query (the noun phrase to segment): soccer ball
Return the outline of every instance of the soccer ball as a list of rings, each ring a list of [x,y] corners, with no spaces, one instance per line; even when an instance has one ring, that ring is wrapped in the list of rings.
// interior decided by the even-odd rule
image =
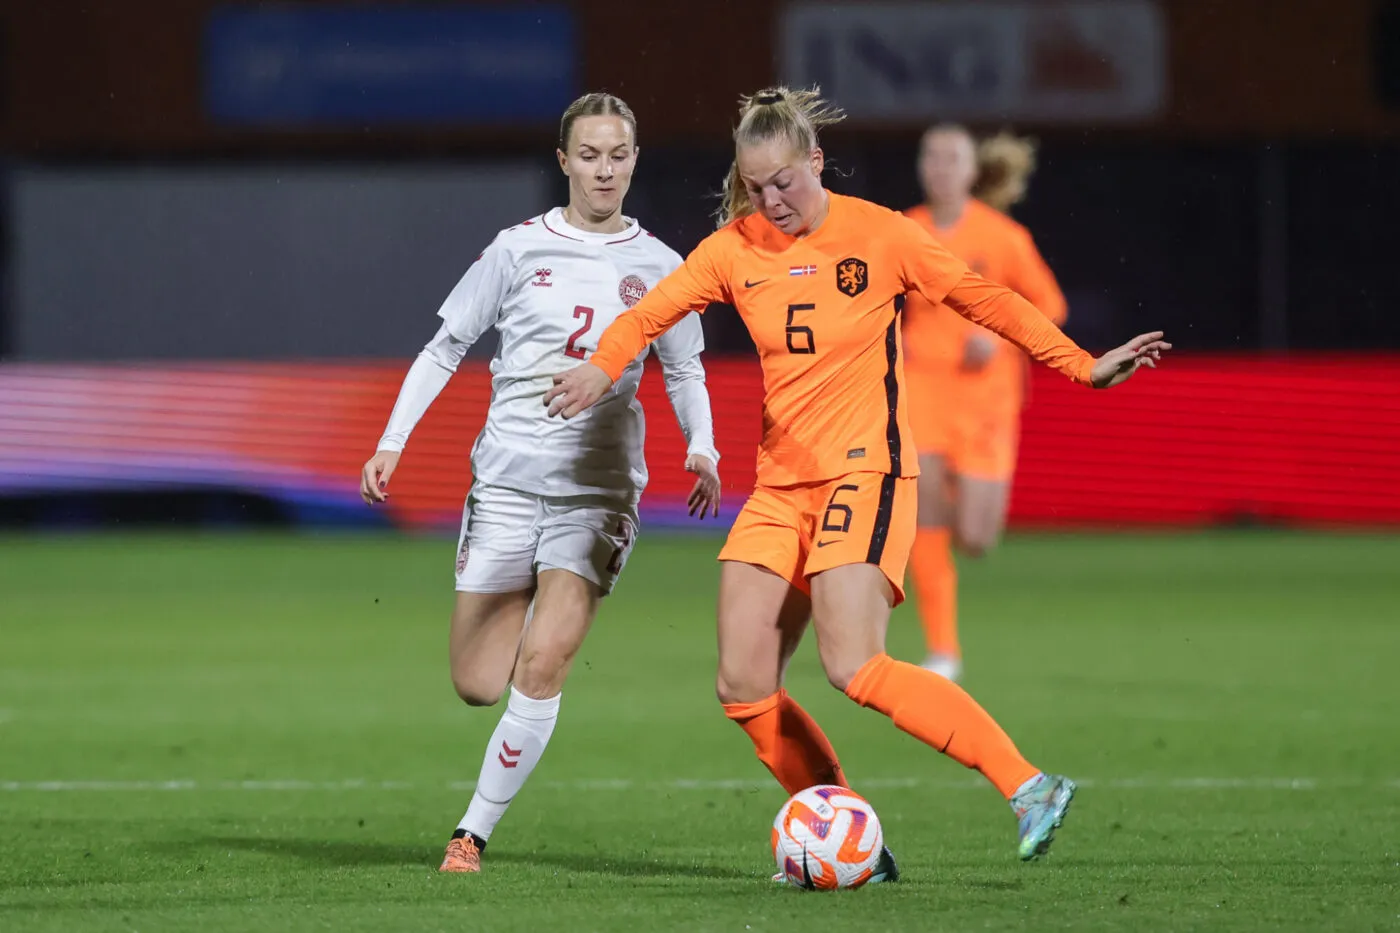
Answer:
[[[870,878],[881,856],[883,841],[881,826],[871,804],[850,789],[834,785],[818,785],[804,790],[791,797],[778,812],[772,831],[772,848],[778,870],[788,883],[806,890],[828,890],[860,887]]]

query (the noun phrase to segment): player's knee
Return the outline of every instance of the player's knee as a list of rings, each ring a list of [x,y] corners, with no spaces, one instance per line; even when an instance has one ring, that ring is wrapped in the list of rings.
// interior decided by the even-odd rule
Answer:
[[[993,527],[985,527],[973,524],[959,526],[955,538],[955,545],[964,555],[974,558],[980,558],[984,556],[996,546],[998,538],[997,530]]]
[[[956,546],[961,554],[968,558],[979,559],[985,556],[989,549],[987,545],[978,539],[971,537],[959,536],[956,541]]]
[[[722,705],[756,703],[776,693],[779,687],[769,678],[761,678],[749,673],[721,668],[716,679],[716,696]]]
[[[855,671],[839,665],[826,667],[826,673],[829,684],[838,691],[845,693],[850,683],[854,679]]]
[[[561,690],[573,653],[567,646],[546,641],[540,644],[527,646],[522,652],[515,669],[514,684],[517,690],[532,698],[543,699],[557,695]]]
[[[824,659],[823,664],[828,681],[835,689],[845,693],[852,681],[873,655],[869,656],[858,654],[829,659]]]
[[[505,691],[506,684],[488,682],[479,677],[463,672],[453,671],[454,688],[459,696],[467,705],[475,707],[490,707],[499,702]]]

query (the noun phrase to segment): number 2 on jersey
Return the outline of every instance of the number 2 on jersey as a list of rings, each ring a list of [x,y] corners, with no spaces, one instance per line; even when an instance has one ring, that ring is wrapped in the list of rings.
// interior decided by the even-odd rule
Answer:
[[[564,352],[566,356],[576,359],[585,359],[585,352],[583,348],[576,346],[576,341],[589,331],[592,325],[594,316],[594,309],[584,306],[576,306],[573,313],[574,319],[583,318],[584,322],[569,338]]]

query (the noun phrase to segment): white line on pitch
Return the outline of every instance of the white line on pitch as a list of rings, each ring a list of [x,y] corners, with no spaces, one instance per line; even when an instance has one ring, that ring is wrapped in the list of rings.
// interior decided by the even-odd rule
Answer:
[[[472,791],[476,782],[464,781],[439,784],[358,779],[323,781],[288,779],[273,780],[209,781],[176,779],[168,780],[86,780],[0,781],[0,792],[251,791],[273,792],[382,791]],[[1313,791],[1325,789],[1382,787],[1400,790],[1400,779],[1366,779],[1282,777],[1141,777],[1137,778],[1075,779],[1081,787],[1114,790],[1273,790]],[[535,782],[535,786],[557,790],[580,791],[761,791],[773,788],[771,779],[677,779],[662,781],[643,781],[628,779],[580,779]],[[888,789],[969,790],[987,788],[987,783],[979,779],[957,780],[905,777],[867,779],[856,782],[857,788]]]

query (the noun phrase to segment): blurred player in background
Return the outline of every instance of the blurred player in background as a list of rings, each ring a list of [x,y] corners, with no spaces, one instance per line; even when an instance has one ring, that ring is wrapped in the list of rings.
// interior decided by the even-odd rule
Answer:
[[[1026,396],[1027,361],[1021,350],[947,306],[910,293],[903,327],[911,423],[919,459],[919,526],[911,556],[910,569],[927,649],[924,667],[956,681],[962,672],[962,657],[957,626],[957,572],[951,548],[977,558],[995,546],[1004,528],[1018,448],[1021,410]],[[1065,297],[1025,228],[1004,213],[1023,197],[1036,155],[1032,143],[1004,133],[977,144],[966,128],[938,124],[924,133],[917,168],[926,202],[905,212],[981,276],[1014,290],[1058,326],[1068,317]]]
[[[562,116],[557,159],[569,182],[569,204],[500,232],[458,283],[439,311],[443,325],[411,366],[377,451],[362,469],[362,495],[368,503],[383,502],[408,436],[474,343],[492,326],[500,333],[487,420],[472,450],[473,483],[465,505],[456,563],[456,600],[450,632],[451,675],[458,694],[470,706],[494,706],[509,688],[508,704],[489,743],[472,800],[445,852],[441,872],[475,872],[494,828],[544,753],[559,714],[562,685],[602,598],[611,591],[631,552],[638,529],[637,506],[648,476],[643,456],[644,418],[636,394],[643,370],[641,353],[623,362],[616,383],[587,416],[566,422],[547,418],[541,400],[555,373],[592,352],[605,328],[681,263],[678,255],[620,212],[638,157],[635,118],[623,100],[594,92],[575,101]],[[689,315],[655,345],[673,408],[689,445],[685,469],[699,475],[689,502],[691,515],[718,514],[720,490],[711,411],[700,356],[704,344],[698,316]]]
[[[917,469],[904,380],[898,315],[906,292],[918,292],[932,305],[945,303],[1084,385],[1115,386],[1170,347],[1156,334],[1143,335],[1095,360],[1015,292],[976,276],[914,220],[879,206],[824,190],[817,130],[843,118],[814,92],[773,88],[743,100],[720,227],[642,301],[608,327],[589,361],[561,374],[546,398],[552,412],[575,418],[606,397],[636,353],[713,301],[735,305],[758,349],[764,376],[763,425],[756,486],[723,547],[718,613],[719,667],[716,687],[727,716],[745,729],[760,759],[790,794],[817,784],[847,784],[835,752],[821,729],[782,687],[785,668],[811,619],[828,681],[854,701],[889,716],[897,727],[985,775],[1009,801],[1018,820],[1020,858],[1031,859],[1045,851],[1074,794],[1074,782],[1030,765],[996,721],[954,682],[884,652],[890,610],[903,599],[904,574],[917,523]],[[887,852],[870,881],[895,875]]]

